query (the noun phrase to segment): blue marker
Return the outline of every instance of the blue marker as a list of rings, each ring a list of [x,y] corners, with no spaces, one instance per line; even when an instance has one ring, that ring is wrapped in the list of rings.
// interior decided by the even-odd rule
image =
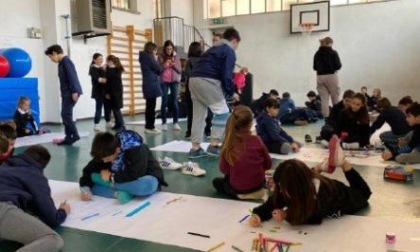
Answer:
[[[99,213],[94,213],[96,214],[92,214],[82,218],[81,220],[83,221],[88,219],[99,215]]]
[[[136,214],[142,210],[147,207],[151,204],[150,201],[148,201],[146,202],[126,215],[126,217],[130,217]]]

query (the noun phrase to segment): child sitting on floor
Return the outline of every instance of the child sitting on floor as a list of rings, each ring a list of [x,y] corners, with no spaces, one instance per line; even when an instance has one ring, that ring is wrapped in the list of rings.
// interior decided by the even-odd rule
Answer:
[[[253,119],[252,111],[247,106],[239,105],[233,111],[227,122],[225,133],[225,138],[222,146],[220,162],[220,170],[225,176],[222,178],[214,178],[213,185],[216,189],[219,192],[243,199],[262,199],[265,195],[265,190],[262,188],[266,185],[265,176],[265,171],[271,169],[272,161],[268,151],[259,137],[251,134],[251,130]]]
[[[30,108],[30,99],[22,95],[19,99],[18,103],[18,107],[14,115],[14,121],[16,125],[16,129],[17,137],[21,137],[25,136],[34,135],[39,133],[38,127],[33,116],[32,115]]]
[[[382,155],[383,160],[389,160],[393,158],[398,162],[402,164],[407,164],[420,163],[420,105],[416,102],[409,107],[406,112],[406,119],[410,127],[412,127],[412,135],[410,139],[404,138],[400,138],[397,145],[392,145],[390,144],[386,145],[388,149]]]
[[[347,149],[357,149],[362,148],[369,145],[370,134],[369,133],[369,116],[366,104],[366,100],[365,96],[361,93],[356,93],[352,98],[350,107],[345,109],[341,111],[338,117],[335,128],[335,134],[341,138],[343,142],[343,147]]]
[[[128,130],[118,132],[115,136],[108,132],[96,134],[92,144],[91,153],[93,158],[83,170],[83,175],[79,181],[81,189],[81,196],[82,200],[91,200],[92,193],[99,196],[110,198],[117,198],[120,203],[123,204],[131,200],[135,196],[144,196],[152,194],[167,184],[164,179],[163,172],[158,162],[154,157],[147,145],[143,143],[143,139],[138,133]]]
[[[8,140],[8,146],[7,151],[4,152],[0,154],[0,164],[1,164],[14,154],[14,147],[17,136],[16,133],[15,129],[12,125],[15,123],[6,123],[4,124],[0,124],[0,135],[1,135]]]
[[[381,90],[378,88],[374,88],[372,91],[372,97],[371,95],[368,101],[367,99],[367,104],[369,111],[376,111],[377,102],[381,97]]]
[[[265,101],[269,98],[273,98],[277,100],[279,99],[279,94],[277,90],[273,89],[272,89],[268,92],[270,93],[262,93],[261,97],[254,101],[251,105],[251,109],[253,113],[255,118],[259,118],[257,117],[264,111]]]
[[[265,101],[265,110],[257,119],[257,125],[256,127],[257,133],[261,138],[268,149],[270,153],[283,154],[288,155],[291,151],[298,152],[301,146],[301,144],[297,142],[280,127],[280,123],[277,118],[279,111],[279,103],[276,99],[270,98]]]
[[[318,119],[322,119],[323,118],[321,104],[321,100],[319,96],[313,91],[309,91],[307,94],[309,101],[306,101],[305,104],[309,111],[307,111],[311,114],[310,117]]]
[[[353,214],[362,209],[368,206],[368,200],[371,194],[371,191],[368,185],[356,170],[352,168],[351,164],[346,160],[342,161],[341,167],[350,186],[346,185],[340,181],[328,178],[318,173],[324,168],[320,165],[313,169],[309,169],[307,165],[301,161],[296,159],[292,159],[283,162],[277,167],[273,177],[274,191],[273,195],[262,205],[253,209],[253,215],[249,220],[249,224],[254,227],[258,227],[262,221],[266,221],[272,218],[279,222],[285,220],[292,225],[315,224],[321,224],[323,217],[338,218],[345,214]]]
[[[405,97],[401,98],[398,104],[398,108],[404,112],[405,114],[408,107],[409,107],[413,104],[413,100],[412,100],[411,96],[403,96]]]
[[[407,122],[405,114],[401,110],[396,107],[392,106],[389,100],[385,96],[377,101],[377,109],[380,113],[376,120],[375,120],[370,128],[370,134],[372,134],[377,130],[381,128],[385,122],[389,124],[392,130],[381,133],[379,137],[382,142],[392,144],[394,145],[398,143],[398,139],[405,136],[410,130],[410,127]]]
[[[290,97],[290,93],[286,92],[282,94],[282,98],[280,101],[280,109],[279,114],[278,116],[282,124],[292,124],[300,126],[302,125],[306,125],[308,124],[309,116],[307,113],[306,109],[299,108],[297,109],[294,102]]]

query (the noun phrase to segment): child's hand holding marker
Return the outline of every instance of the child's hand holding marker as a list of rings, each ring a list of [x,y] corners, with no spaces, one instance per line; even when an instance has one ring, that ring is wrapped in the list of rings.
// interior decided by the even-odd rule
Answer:
[[[67,203],[67,200],[64,201],[64,202],[60,204],[59,209],[61,209],[65,211],[67,215],[70,214],[71,209],[70,208],[70,204]]]
[[[287,213],[286,210],[287,212],[287,207],[282,208],[284,209],[276,209],[272,211],[272,216],[274,220],[278,222],[282,222],[286,217]]]
[[[92,193],[91,193],[89,188],[82,187],[81,190],[81,200],[84,201],[90,201],[92,198]]]

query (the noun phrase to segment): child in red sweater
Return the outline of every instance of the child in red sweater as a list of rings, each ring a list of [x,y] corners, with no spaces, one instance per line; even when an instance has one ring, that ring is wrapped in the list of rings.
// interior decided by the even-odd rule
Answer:
[[[265,171],[271,169],[272,161],[269,152],[260,138],[251,134],[251,129],[253,118],[252,112],[248,107],[240,105],[234,108],[233,112],[227,122],[225,133],[225,138],[222,146],[220,162],[220,170],[225,176],[222,178],[214,178],[213,185],[218,192],[230,195],[242,199],[262,199],[265,195],[265,191],[263,188],[266,183],[265,178]]]

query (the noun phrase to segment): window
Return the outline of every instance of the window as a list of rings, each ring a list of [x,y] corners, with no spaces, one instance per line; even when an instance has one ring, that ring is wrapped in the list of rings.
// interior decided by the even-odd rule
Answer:
[[[205,6],[208,14],[203,16],[210,18],[215,18],[239,15],[243,15],[261,13],[280,11],[286,11],[290,10],[290,4],[307,3],[316,2],[320,0],[207,0],[207,6]],[[343,5],[358,4],[376,2],[391,1],[389,0],[330,0],[330,3],[332,6],[337,5]],[[126,2],[130,0],[113,0],[113,2]]]
[[[112,0],[112,7],[118,9],[124,10],[132,12],[137,12],[137,1],[135,0]]]

